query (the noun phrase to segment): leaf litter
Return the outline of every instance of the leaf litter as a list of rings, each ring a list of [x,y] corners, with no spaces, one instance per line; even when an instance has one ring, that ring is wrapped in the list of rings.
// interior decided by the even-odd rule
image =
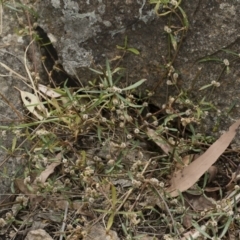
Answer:
[[[196,194],[195,184],[204,173],[208,172],[208,183],[212,182],[218,173],[217,168],[213,165],[228,146],[235,135],[235,131],[240,124],[238,120],[236,123],[231,126],[229,132],[225,133],[203,154],[196,159],[196,155],[190,154],[183,156],[174,144],[170,144],[167,138],[162,135],[157,133],[156,129],[148,127],[143,130],[147,137],[152,141],[161,149],[164,154],[162,160],[166,157],[172,160],[174,172],[170,180],[171,186],[166,189],[160,186],[162,184],[155,185],[158,179],[153,177],[163,178],[164,174],[158,175],[151,157],[139,157],[139,161],[132,161],[132,150],[124,153],[126,167],[132,162],[134,163],[128,175],[113,181],[110,176],[105,179],[100,191],[106,199],[106,202],[102,201],[95,213],[87,210],[84,202],[75,201],[74,199],[69,200],[61,197],[57,194],[53,194],[54,197],[47,199],[47,195],[38,196],[38,184],[47,185],[47,180],[52,181],[51,177],[57,168],[61,163],[62,154],[60,152],[56,157],[59,161],[52,162],[46,166],[45,170],[38,171],[38,174],[31,176],[31,183],[27,184],[21,179],[16,179],[15,183],[19,191],[29,197],[31,204],[29,209],[35,209],[41,201],[41,208],[48,208],[56,210],[65,210],[64,218],[66,218],[68,206],[70,211],[74,211],[84,217],[88,217],[94,219],[96,212],[102,212],[108,220],[105,227],[99,224],[94,224],[89,227],[87,236],[96,239],[119,239],[117,232],[113,231],[112,229],[118,216],[124,213],[126,218],[129,218],[132,225],[137,225],[141,222],[139,216],[131,210],[136,206],[145,210],[158,208],[166,214],[168,214],[173,225],[175,221],[170,211],[168,204],[162,195],[164,189],[172,197],[182,196],[184,206],[192,208],[185,211],[184,226],[189,227],[194,226],[191,216],[193,211],[209,210],[214,206],[213,201],[202,193]],[[28,92],[20,91],[22,99],[28,110],[40,120],[44,120],[49,115],[48,111],[39,100],[37,96]],[[58,92],[43,85],[39,85],[38,90],[44,94],[46,100],[59,110],[61,110],[60,102],[58,105],[55,99],[63,95]],[[103,153],[102,160],[106,155],[118,157],[123,154],[121,145],[112,141],[110,144],[106,143],[107,153]],[[47,221],[56,222],[61,222],[62,218],[57,214],[46,213],[37,215]],[[128,188],[126,196],[120,204],[117,196],[125,191],[117,189],[120,184],[124,188]],[[132,206],[128,211],[120,211],[126,201],[132,201]],[[83,237],[82,232],[77,231],[72,231],[71,237],[79,239]],[[124,91],[133,89],[143,83],[145,79],[133,85],[122,89]],[[158,194],[158,197],[151,192],[146,195],[142,193],[152,186]],[[84,176],[89,182],[93,186],[92,182],[99,181],[99,177],[95,177]],[[138,175],[132,177],[133,166],[141,172],[142,178]],[[101,131],[101,125],[98,125],[98,137],[100,141],[104,138]],[[93,156],[96,152],[92,152],[83,150],[81,155],[89,155]],[[69,116],[69,120],[63,121],[68,125],[70,122],[70,117],[75,116],[76,112],[72,112]],[[104,191],[104,186],[111,186],[112,194],[108,191]],[[140,192],[135,195],[136,184],[139,184]],[[20,204],[12,206],[18,208],[15,212],[15,217],[19,212]],[[141,108],[141,105],[135,103],[128,106]],[[124,103],[128,103],[121,95],[116,94]],[[172,116],[165,120],[164,124],[170,123]],[[85,158],[83,162],[93,163],[92,159],[88,161]],[[107,77],[111,75],[110,69],[108,65],[108,72]],[[65,105],[68,105],[69,96],[65,96],[67,101]],[[75,109],[69,106],[69,111],[75,111]],[[66,228],[63,220],[62,231]],[[62,183],[58,178],[54,183]],[[135,216],[131,218],[127,216],[132,214]],[[145,235],[146,240],[152,238]],[[175,114],[174,119],[181,115]],[[71,148],[73,145],[66,142]],[[71,95],[69,103],[73,100]],[[183,193],[188,190],[192,190],[187,193]],[[111,210],[104,210],[103,205],[107,209]],[[115,170],[110,168],[109,172]],[[75,153],[76,157],[80,153]],[[158,165],[160,170],[162,165]],[[92,118],[93,123],[96,119]],[[77,128],[74,124],[73,129]],[[111,93],[105,96],[111,96]],[[121,138],[121,134],[117,136]],[[34,180],[38,179],[38,183]],[[111,198],[107,197],[111,194]],[[90,187],[85,189],[90,190]],[[116,133],[114,129],[114,136]],[[110,202],[112,204],[105,204]],[[73,120],[76,125],[77,123]]]

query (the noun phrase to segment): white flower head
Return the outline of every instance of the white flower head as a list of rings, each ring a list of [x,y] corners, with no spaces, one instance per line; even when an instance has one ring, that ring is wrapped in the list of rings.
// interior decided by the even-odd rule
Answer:
[[[164,26],[164,31],[168,33],[171,33],[172,32],[171,28],[167,27],[169,26]]]
[[[229,64],[230,64],[228,59],[224,59],[223,62],[225,66],[229,66]]]

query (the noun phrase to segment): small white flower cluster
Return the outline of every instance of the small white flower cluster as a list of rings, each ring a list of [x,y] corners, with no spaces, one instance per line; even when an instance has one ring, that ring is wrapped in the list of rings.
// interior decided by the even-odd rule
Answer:
[[[143,104],[143,107],[148,107],[148,102],[143,102],[142,106]]]
[[[1,136],[3,140],[5,140],[7,136],[7,131],[6,130],[2,130],[1,132]]]
[[[98,194],[96,190],[90,187],[87,187],[85,190],[85,197],[87,197],[90,202],[93,203],[94,202],[94,198],[96,198]]]
[[[16,129],[14,131],[13,129],[13,133],[17,136],[15,137],[19,138],[21,137],[21,130],[17,129]]]
[[[170,85],[174,85],[174,83],[170,80],[168,79],[166,82],[166,84],[170,86]]]
[[[88,166],[88,167],[85,168],[84,173],[85,176],[92,176],[94,173],[94,169],[92,169],[92,168]]]
[[[167,27],[169,26],[164,26],[164,31],[168,33],[169,35],[172,31],[171,28]]]
[[[220,82],[218,82],[214,80],[212,82],[211,80],[211,84],[215,87],[219,87],[221,85]]]
[[[183,127],[184,125],[184,127],[188,125],[189,123],[196,122],[196,120],[192,117],[188,117],[190,118],[181,118],[181,123]]]
[[[192,114],[192,110],[191,109],[187,109],[185,112],[186,115],[188,116]]]
[[[99,162],[103,160],[102,159],[96,155],[93,157],[93,159],[95,162]]]
[[[119,105],[119,101],[118,98],[114,97],[113,96],[112,101],[113,105],[115,106]]]
[[[183,212],[186,210],[184,206],[181,206],[176,208],[176,213],[179,214],[185,213]]]
[[[174,238],[172,238],[169,234],[165,234],[163,237],[164,240],[174,240]]]
[[[14,220],[14,216],[13,216],[12,212],[7,212],[6,215],[6,219],[7,221],[11,221]]]
[[[24,180],[24,185],[25,185],[29,184],[31,180],[30,176],[27,176]]]
[[[135,226],[139,224],[141,220],[139,219],[141,218],[137,218],[137,214],[135,213],[131,213],[129,214],[128,215],[128,216],[130,220],[131,223]]]
[[[114,166],[116,161],[114,159],[110,159],[107,163],[108,166]]]
[[[134,132],[136,134],[140,133],[140,131],[137,127],[136,129],[135,127]]]
[[[132,139],[132,135],[131,134],[127,134],[127,139],[130,139],[128,140]]]
[[[131,171],[135,172],[136,170],[137,168],[138,170],[138,167],[143,165],[143,162],[140,160],[138,160],[132,165],[131,170]]]
[[[50,132],[44,129],[40,129],[36,131],[36,135],[39,136],[44,136],[50,134]]]
[[[132,181],[132,186],[135,188],[139,188],[142,184],[142,182],[134,179]]]
[[[120,148],[125,149],[127,146],[128,145],[124,142],[123,141],[120,145]]]
[[[178,202],[177,198],[175,198],[171,200],[170,203],[170,204],[175,206],[179,203]]]
[[[176,6],[178,4],[176,0],[170,0],[172,1],[168,2],[174,6]]]
[[[179,76],[179,74],[175,72],[174,74],[173,72],[173,83],[176,84],[177,82],[177,80]]]
[[[7,222],[2,218],[0,218],[0,228],[2,228],[7,225]]]
[[[23,195],[20,195],[16,197],[16,202],[20,203],[21,204],[26,207],[28,203],[29,199],[30,198],[28,198]]]
[[[88,114],[83,114],[82,117],[83,120],[87,120],[88,118]]]
[[[223,62],[225,66],[229,66],[230,64],[228,59],[224,59]]]
[[[122,93],[122,89],[118,87],[114,86],[112,87],[108,87],[107,90],[108,92],[113,93]]]
[[[217,221],[213,220],[211,221],[209,221],[208,224],[213,227],[216,227],[218,225]]]

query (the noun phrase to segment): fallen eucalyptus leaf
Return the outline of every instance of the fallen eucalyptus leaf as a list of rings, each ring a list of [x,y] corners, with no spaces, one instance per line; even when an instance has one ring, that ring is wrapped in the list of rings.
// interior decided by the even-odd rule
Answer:
[[[202,175],[213,165],[229,145],[234,137],[237,129],[240,124],[240,120],[238,120],[228,129],[230,130],[226,132],[214,143],[213,143],[207,151],[194,161],[188,166],[184,168],[184,169],[177,172],[173,175],[171,181],[171,185],[167,190],[167,192],[171,195],[169,196],[175,197],[179,195],[179,192],[183,192],[185,191],[195,184]]]

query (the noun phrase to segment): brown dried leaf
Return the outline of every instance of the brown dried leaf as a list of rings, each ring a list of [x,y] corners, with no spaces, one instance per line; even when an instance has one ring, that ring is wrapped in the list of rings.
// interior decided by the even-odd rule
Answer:
[[[87,236],[82,239],[87,240],[93,240],[91,239],[100,240],[107,240],[105,239],[114,240],[119,240],[118,236],[116,232],[111,230],[107,232],[106,233],[106,229],[101,226],[100,224],[95,224],[97,225],[92,226],[90,230],[89,231]]]
[[[185,214],[183,217],[183,226],[186,228],[188,228],[192,227],[192,216],[189,214]]]
[[[26,195],[30,195],[34,192],[30,191],[30,189],[26,186],[28,185],[24,184],[24,180],[22,179],[15,179],[14,184],[15,182],[16,187],[20,190],[20,192]]]
[[[215,166],[211,166],[208,170],[209,177],[208,178],[208,183],[212,182],[215,178],[218,172],[218,168]]]
[[[175,168],[176,166],[176,170],[180,170],[187,166],[191,163],[194,158],[195,155],[193,154],[189,154],[191,155],[187,155],[183,157],[181,162],[177,162]]]
[[[38,230],[31,230],[27,235],[25,239],[26,240],[53,240],[53,239],[45,230],[41,229],[36,229]]]
[[[62,163],[60,162],[54,162],[52,163],[48,166],[47,167],[40,175],[39,178],[40,178],[42,183],[44,183],[47,179],[54,171],[55,167],[56,167]]]
[[[228,132],[224,133],[216,142],[212,144],[208,150],[202,155],[190,164],[190,165],[179,171],[174,174],[171,180],[171,185],[167,190],[167,192],[171,195],[169,196],[175,197],[179,195],[179,192],[181,192],[185,191],[195,184],[198,180],[216,161],[230,144],[236,133],[236,130],[240,124],[240,120],[238,120],[230,127]]]
[[[52,163],[48,166],[47,167],[40,175],[39,178],[40,178],[42,183],[44,183],[47,179],[54,171],[54,170],[57,166],[61,164],[61,160],[60,162],[61,157],[61,153],[59,153],[56,157],[57,161]]]
[[[206,209],[210,209],[213,208],[214,204],[210,201],[211,200],[207,198],[202,195],[200,196],[193,196],[189,197],[189,202],[191,205],[193,209],[193,210],[197,211],[201,211]]]

